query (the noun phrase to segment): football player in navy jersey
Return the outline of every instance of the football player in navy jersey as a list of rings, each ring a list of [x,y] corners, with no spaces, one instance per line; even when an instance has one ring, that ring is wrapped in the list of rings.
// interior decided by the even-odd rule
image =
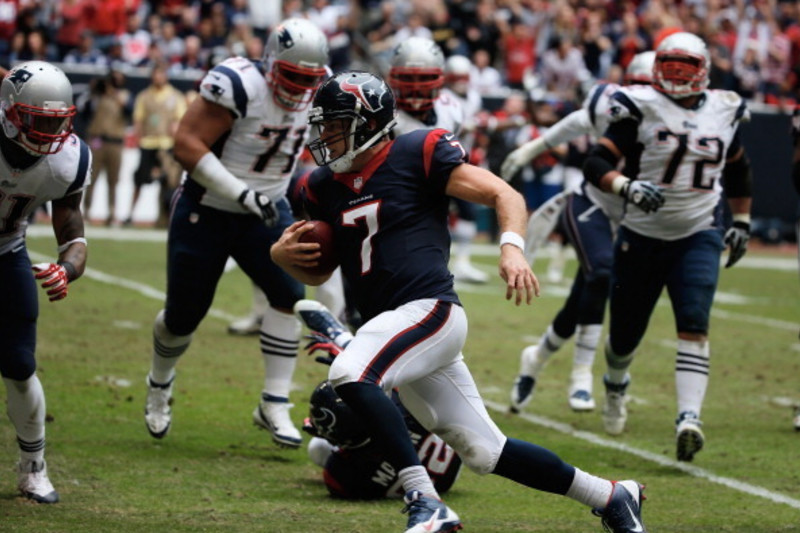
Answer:
[[[87,255],[83,221],[80,208],[83,191],[90,181],[91,153],[87,145],[72,133],[72,122],[76,112],[71,84],[65,74],[55,66],[40,60],[20,63],[8,73],[0,86],[0,191],[0,271],[3,281],[0,285],[0,370],[6,390],[7,412],[15,428],[19,448],[18,487],[24,496],[39,503],[56,503],[60,498],[49,479],[44,455],[45,443],[45,399],[42,386],[37,376],[35,355],[38,308],[36,280],[40,281],[51,302],[66,298],[70,284],[84,272]],[[57,262],[31,265],[24,240],[29,216],[48,200],[52,203],[52,223],[58,246]]]
[[[533,444],[506,437],[489,416],[461,352],[467,333],[466,315],[453,288],[453,277],[447,269],[450,245],[446,213],[450,196],[488,205],[496,210],[501,230],[499,272],[506,284],[506,298],[529,303],[539,292],[539,285],[522,252],[527,213],[523,198],[499,177],[468,163],[466,153],[456,137],[446,130],[420,130],[391,139],[396,116],[394,96],[382,78],[366,72],[341,72],[317,89],[309,119],[313,132],[309,147],[321,168],[313,172],[306,187],[307,211],[313,219],[326,221],[334,226],[337,257],[364,323],[332,364],[328,377],[340,397],[353,411],[396,469],[409,515],[405,533],[454,531],[462,528],[458,515],[442,502],[410,439],[400,412],[386,392],[396,388],[403,405],[424,426],[453,447],[470,469],[480,474],[495,473],[536,489],[566,495],[596,509],[605,524],[615,532],[645,531],[641,520],[642,487],[633,480],[613,482],[588,474],[566,463],[550,451]],[[301,282],[319,286],[328,276],[310,273],[305,267],[317,265],[319,244],[298,242],[302,234],[310,229],[314,222],[298,221],[287,228],[271,249],[273,260]]]
[[[268,248],[294,219],[285,193],[307,135],[308,105],[315,89],[327,73],[328,48],[326,38],[315,25],[304,19],[287,19],[274,29],[265,45],[263,64],[240,57],[226,59],[209,71],[200,84],[200,94],[190,106],[179,125],[175,142],[175,156],[189,174],[173,199],[168,236],[167,296],[164,309],[157,314],[153,330],[153,358],[147,379],[146,424],[151,436],[162,439],[170,429],[172,388],[177,360],[189,348],[193,333],[209,309],[228,257],[233,257],[246,274],[263,290],[269,301],[261,327],[261,350],[266,368],[261,400],[253,413],[253,423],[269,431],[278,445],[299,448],[303,438],[289,416],[289,390],[295,366],[301,326],[292,313],[293,304],[304,296],[304,287],[271,261]]]
[[[750,119],[745,101],[733,91],[708,90],[711,57],[704,41],[692,33],[677,32],[664,39],[657,48],[653,73],[653,84],[623,87],[612,96],[611,124],[587,158],[583,169],[587,180],[608,193],[615,193],[625,198],[625,211],[616,237],[609,297],[610,325],[605,350],[607,371],[604,380],[606,395],[602,418],[606,432],[615,435],[623,433],[627,421],[626,392],[630,383],[629,367],[647,328],[649,319],[664,288],[670,297],[677,334],[677,351],[674,369],[677,403],[675,430],[677,460],[690,461],[704,447],[705,438],[700,417],[709,378],[711,352],[708,337],[711,309],[718,280],[721,251],[730,248],[725,267],[730,268],[746,253],[749,236],[752,179],[750,165],[740,139],[739,124]],[[721,217],[723,187],[734,222],[726,229]],[[616,169],[621,158],[625,157],[624,173]]]

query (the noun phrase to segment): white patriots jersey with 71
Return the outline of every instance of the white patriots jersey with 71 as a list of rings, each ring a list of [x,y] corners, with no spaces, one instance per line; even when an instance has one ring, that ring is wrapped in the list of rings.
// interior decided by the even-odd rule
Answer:
[[[199,95],[208,101],[224,107],[233,113],[235,119],[231,130],[219,147],[215,146],[215,152],[226,169],[252,189],[268,196],[271,200],[276,201],[285,195],[298,157],[304,146],[308,136],[307,129],[308,108],[296,111],[285,110],[276,104],[259,64],[248,59],[238,57],[227,59],[208,72],[201,82]],[[245,209],[235,201],[217,195],[207,190],[200,203],[229,212],[246,213]]]

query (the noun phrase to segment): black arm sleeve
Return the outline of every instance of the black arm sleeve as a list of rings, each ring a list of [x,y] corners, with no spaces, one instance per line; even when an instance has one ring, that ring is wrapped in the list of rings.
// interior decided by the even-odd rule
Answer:
[[[591,148],[585,161],[583,167],[583,171],[585,179],[600,189],[600,182],[602,177],[610,171],[615,170],[618,162],[616,156],[606,147],[599,143]]]
[[[728,198],[746,198],[752,196],[752,176],[750,164],[747,156],[744,152],[740,158],[732,162],[727,163],[723,170],[723,187]]]

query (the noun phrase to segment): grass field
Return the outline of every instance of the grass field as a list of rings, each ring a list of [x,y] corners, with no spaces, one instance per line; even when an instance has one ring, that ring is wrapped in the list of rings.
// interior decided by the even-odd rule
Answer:
[[[89,273],[71,288],[68,299],[51,305],[42,295],[38,351],[39,372],[47,398],[47,455],[50,477],[63,498],[57,506],[35,505],[17,496],[14,468],[17,453],[13,430],[6,417],[0,418],[0,532],[374,532],[401,531],[405,522],[399,501],[369,503],[333,501],[326,496],[319,469],[310,463],[304,450],[281,450],[251,424],[251,413],[258,400],[264,372],[256,338],[235,338],[225,334],[226,320],[249,309],[249,285],[238,269],[222,277],[212,313],[199,328],[192,346],[178,365],[172,431],[162,442],[151,439],[143,424],[144,381],[150,362],[152,320],[161,306],[165,280],[165,246],[156,233],[143,232],[154,239],[134,241],[108,240],[90,232]],[[768,251],[749,254],[737,268],[723,271],[712,323],[712,375],[703,415],[707,445],[691,465],[674,462],[674,326],[666,299],[658,307],[633,367],[627,431],[617,439],[604,435],[599,413],[575,414],[566,407],[566,390],[572,347],[567,345],[542,374],[533,403],[521,417],[507,414],[507,393],[518,367],[519,351],[543,331],[563,301],[568,285],[548,286],[533,306],[517,308],[505,300],[499,278],[486,287],[465,287],[460,292],[470,320],[470,335],[465,354],[490,409],[506,434],[548,447],[573,464],[592,473],[616,479],[634,478],[648,485],[644,516],[650,532],[800,532],[800,433],[792,430],[790,403],[800,401],[800,286],[793,256]],[[568,499],[523,488],[501,478],[464,472],[446,499],[463,519],[466,532],[568,532],[601,531],[599,521],[584,507]],[[306,414],[308,396],[327,370],[302,354],[295,377],[293,420],[299,423]],[[55,255],[53,238],[30,237],[29,246],[36,260]],[[494,257],[476,258],[486,270],[494,272]],[[602,357],[596,366],[595,388],[601,392]]]

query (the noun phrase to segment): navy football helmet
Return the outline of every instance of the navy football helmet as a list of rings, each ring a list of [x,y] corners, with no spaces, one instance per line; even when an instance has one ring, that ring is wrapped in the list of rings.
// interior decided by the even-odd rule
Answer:
[[[355,157],[387,135],[396,124],[395,111],[395,99],[392,91],[381,77],[367,72],[351,71],[337,74],[322,84],[315,95],[309,117],[309,123],[313,128],[308,146],[317,165],[330,167],[333,172],[345,172],[349,170]]]
[[[369,436],[355,414],[336,393],[331,383],[325,380],[316,387],[310,398],[310,420],[318,436],[324,438],[332,444],[344,449],[354,449],[366,445],[370,440]]]

